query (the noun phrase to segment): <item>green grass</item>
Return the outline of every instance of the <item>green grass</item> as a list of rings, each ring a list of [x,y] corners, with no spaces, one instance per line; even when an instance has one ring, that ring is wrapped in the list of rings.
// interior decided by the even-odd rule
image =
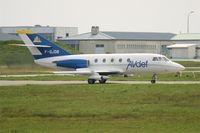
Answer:
[[[0,75],[10,75],[15,74],[13,75],[26,74],[42,74],[46,73],[44,74],[50,73],[47,71],[56,71],[53,69],[47,68],[34,64],[30,65],[32,64],[25,64],[27,65],[23,64],[25,65],[13,65],[9,67],[5,66],[0,66]]]
[[[183,65],[183,66],[188,67],[200,67],[200,62],[190,61],[174,61],[176,62]]]
[[[80,133],[138,133],[189,133],[187,132],[194,133],[200,132],[200,85],[138,85],[128,85],[110,84],[102,85],[96,84],[98,85],[55,85],[45,86],[33,85],[10,87],[0,87],[0,133]]]
[[[23,47],[13,46],[8,44],[21,44],[24,42],[18,41],[0,41],[0,66],[5,66],[10,67],[14,65],[23,65],[21,66],[29,64],[31,65],[34,64],[33,61],[32,57],[28,50],[26,49],[28,48]]]
[[[50,69],[44,68],[35,64],[33,61],[32,55],[30,53],[26,47],[22,47],[10,45],[8,44],[23,44],[23,42],[19,41],[0,41],[0,74],[17,74],[32,73],[36,73],[47,70],[51,70]]]

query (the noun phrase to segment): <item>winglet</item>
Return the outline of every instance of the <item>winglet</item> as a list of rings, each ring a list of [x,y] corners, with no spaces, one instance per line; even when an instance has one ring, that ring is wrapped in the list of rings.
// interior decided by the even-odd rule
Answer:
[[[17,30],[16,33],[19,34],[36,34],[31,30]]]

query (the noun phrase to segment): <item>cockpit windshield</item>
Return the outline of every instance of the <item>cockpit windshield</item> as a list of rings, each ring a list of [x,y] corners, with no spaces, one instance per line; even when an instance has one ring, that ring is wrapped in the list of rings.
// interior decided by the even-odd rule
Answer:
[[[166,62],[170,60],[165,57],[153,57],[152,61],[165,61]]]
[[[165,57],[162,57],[164,61],[169,61],[169,59]]]

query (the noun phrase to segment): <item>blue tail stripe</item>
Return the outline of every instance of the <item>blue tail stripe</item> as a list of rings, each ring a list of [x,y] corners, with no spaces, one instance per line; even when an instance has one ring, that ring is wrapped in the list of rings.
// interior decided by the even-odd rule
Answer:
[[[51,47],[37,47],[38,49],[42,54],[43,55],[33,55],[35,59],[45,58],[49,57],[60,56],[66,55],[70,55],[72,54],[59,47],[55,44],[49,41],[41,36],[37,34],[27,34],[27,35],[31,41],[32,41],[34,45],[46,45]]]

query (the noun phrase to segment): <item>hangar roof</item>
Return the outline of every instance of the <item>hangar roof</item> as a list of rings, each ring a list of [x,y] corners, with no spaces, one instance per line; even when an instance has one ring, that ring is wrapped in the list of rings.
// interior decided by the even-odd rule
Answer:
[[[63,40],[159,40],[169,40],[176,35],[172,33],[166,33],[150,32],[112,32],[102,31],[95,35],[92,35],[91,32],[77,35],[66,38],[60,39]]]
[[[112,37],[101,32],[100,31],[97,35],[92,35],[91,33],[87,33],[71,36],[66,38],[62,38],[59,40],[103,40],[114,39],[116,39]]]
[[[133,40],[131,39],[136,40],[170,40],[173,36],[174,38],[175,34],[169,33],[165,33],[149,32],[102,32],[104,33],[115,38],[116,39],[118,39],[122,40],[120,39],[124,40],[122,39]]]
[[[174,44],[166,47],[169,48],[187,48],[192,46],[196,46],[196,44]]]
[[[179,34],[173,37],[171,40],[200,40],[200,34],[198,33],[193,33],[191,34]]]

